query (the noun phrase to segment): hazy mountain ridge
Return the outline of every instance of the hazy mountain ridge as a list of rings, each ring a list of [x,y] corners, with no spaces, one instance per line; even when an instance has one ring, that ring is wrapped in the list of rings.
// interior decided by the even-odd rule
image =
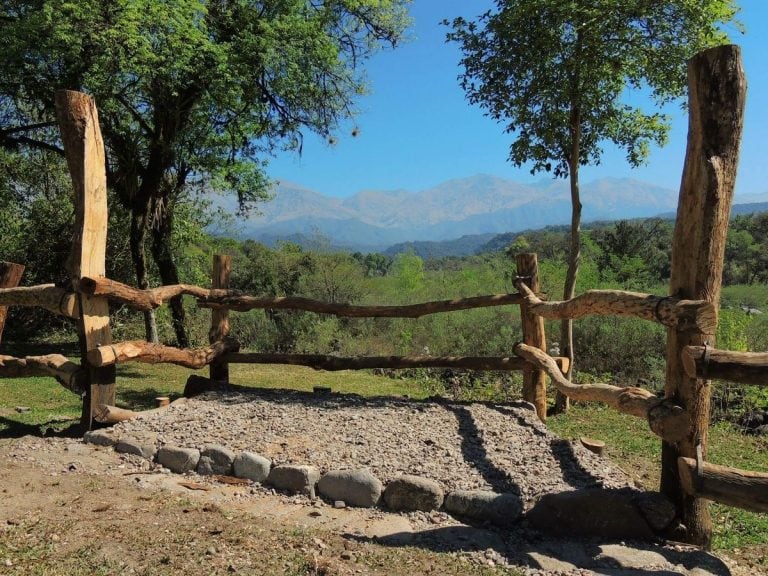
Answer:
[[[521,183],[483,174],[465,178],[451,180],[419,192],[365,190],[347,198],[334,198],[289,182],[282,182],[275,187],[273,200],[258,205],[259,213],[239,222],[239,236],[273,244],[279,240],[325,236],[332,245],[360,251],[382,251],[393,245],[402,243],[454,241],[464,236],[513,232],[569,223],[571,210],[569,186],[566,180],[548,179],[533,183]],[[583,221],[650,217],[675,211],[678,195],[676,191],[636,180],[610,178],[582,184]],[[214,203],[234,212],[234,201],[227,197],[216,197]]]

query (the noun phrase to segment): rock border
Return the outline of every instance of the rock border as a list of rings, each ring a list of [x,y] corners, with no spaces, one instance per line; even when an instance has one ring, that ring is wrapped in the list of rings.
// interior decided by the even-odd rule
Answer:
[[[192,448],[159,443],[155,435],[117,435],[114,430],[106,428],[85,432],[83,443],[112,448],[117,452],[136,455],[178,474],[188,474],[232,476],[274,488],[292,495],[299,494],[315,499],[318,495],[337,508],[348,506],[366,508],[382,507],[394,512],[429,512],[442,510],[463,521],[486,523],[506,529],[524,519],[540,532],[562,535],[563,531],[582,536],[596,535],[605,536],[606,526],[610,524],[611,536],[650,539],[663,534],[674,518],[674,508],[661,494],[630,489],[610,490],[583,489],[545,495],[526,513],[518,495],[484,490],[457,490],[446,493],[437,481],[420,476],[402,475],[384,485],[368,468],[328,470],[323,473],[314,465],[284,464],[275,466],[269,458],[254,452],[246,451],[236,454],[224,446],[208,445]],[[574,509],[581,512],[575,516],[583,520],[585,509],[592,521],[574,526],[561,519],[573,515]],[[612,510],[618,505],[626,512],[617,516]]]

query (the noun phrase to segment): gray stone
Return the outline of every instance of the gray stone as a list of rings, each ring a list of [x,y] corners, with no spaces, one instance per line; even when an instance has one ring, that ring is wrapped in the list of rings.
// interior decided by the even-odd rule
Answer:
[[[268,458],[256,453],[246,451],[238,455],[233,462],[234,474],[236,477],[249,479],[255,482],[263,483],[269,475],[271,466],[271,462]]]
[[[148,460],[153,460],[157,452],[156,439],[155,435],[140,435],[133,437],[121,437],[115,446],[115,450],[118,452],[137,455]]]
[[[348,505],[360,507],[375,507],[381,497],[383,487],[381,481],[377,478],[367,469],[359,469],[355,470],[345,470],[329,471],[319,480],[318,489],[320,494],[331,500],[342,500]]]
[[[673,567],[662,554],[652,550],[647,550],[631,549],[618,544],[606,544],[600,546],[600,553],[596,560],[607,560],[616,567],[624,569],[641,569],[651,567],[662,567],[668,569]]]
[[[426,511],[438,509],[442,506],[444,498],[444,492],[438,483],[432,480],[416,476],[405,475],[395,479],[388,484],[384,492],[384,500],[389,508],[396,511],[413,511],[417,510]]]
[[[631,490],[578,490],[565,492],[545,494],[526,515],[533,527],[547,534],[559,536],[594,536],[616,538],[654,539],[654,533],[634,503],[638,492]]]
[[[294,493],[298,493],[307,495],[311,497],[315,497],[315,486],[320,478],[320,472],[316,467],[304,465],[280,465],[272,468],[267,478],[266,482],[276,488]]]
[[[176,473],[183,473],[195,470],[200,458],[200,451],[192,448],[185,448],[173,446],[164,446],[157,451],[157,462]]]
[[[446,498],[444,506],[448,512],[476,520],[488,521],[498,526],[508,526],[516,522],[522,514],[522,501],[518,495],[510,493],[501,494],[488,491],[470,491],[460,490],[449,493]]]
[[[208,445],[200,453],[200,458],[197,467],[197,472],[202,475],[228,475],[232,473],[233,463],[236,455],[226,447],[219,445]]]
[[[657,492],[640,492],[637,496],[635,502],[639,509],[651,528],[657,532],[661,532],[671,525],[676,516],[676,510],[674,505],[664,494]]]
[[[118,439],[112,430],[92,430],[85,433],[82,440],[86,443],[102,446],[111,446],[115,445]]]

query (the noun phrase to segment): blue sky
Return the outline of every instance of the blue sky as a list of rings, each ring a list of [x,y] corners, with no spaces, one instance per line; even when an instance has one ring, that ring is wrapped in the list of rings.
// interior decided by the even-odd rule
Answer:
[[[512,136],[504,133],[502,126],[483,116],[479,108],[469,105],[458,83],[460,53],[457,47],[444,42],[446,30],[439,22],[459,15],[472,18],[492,5],[491,0],[414,0],[411,6],[413,25],[409,31],[410,41],[395,49],[377,54],[367,65],[371,94],[357,101],[360,112],[355,122],[341,130],[334,146],[311,135],[306,135],[302,154],[284,153],[271,160],[268,172],[273,179],[293,182],[332,196],[346,197],[362,190],[421,190],[450,179],[485,173],[524,182],[548,178],[546,174],[531,175],[527,169],[514,167],[506,160]],[[730,28],[732,41],[741,45],[748,84],[745,124],[736,193],[740,195],[768,193],[768,163],[764,154],[768,121],[768,36],[765,32],[765,23],[768,19],[768,0],[741,0],[739,18],[746,28],[746,35]],[[686,145],[687,115],[674,105],[667,110],[673,117],[669,142],[663,149],[654,148],[647,166],[631,170],[622,153],[606,145],[601,166],[582,169],[583,182],[605,177],[630,177],[678,190]],[[360,131],[355,138],[351,134],[354,126]]]

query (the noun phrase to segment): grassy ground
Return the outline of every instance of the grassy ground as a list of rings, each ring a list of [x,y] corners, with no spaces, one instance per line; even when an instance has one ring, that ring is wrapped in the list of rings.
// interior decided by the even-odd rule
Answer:
[[[656,489],[659,478],[660,442],[642,421],[602,406],[592,405],[575,405],[568,414],[550,418],[548,424],[553,431],[565,438],[588,436],[605,441],[611,458],[635,477],[647,489]],[[80,410],[80,400],[49,378],[23,378],[0,382],[0,437],[44,433],[50,429],[61,429],[76,423]],[[334,391],[372,396],[385,395],[393,396],[404,395],[417,398],[429,395],[430,391],[419,382],[375,376],[366,372],[323,372],[301,367],[280,366],[232,365],[230,369],[230,378],[233,383],[251,386],[311,390],[313,386],[330,386]],[[155,396],[166,395],[177,398],[182,392],[189,370],[173,366],[132,363],[118,366],[118,405],[139,409],[153,407]],[[768,442],[765,438],[744,436],[727,424],[721,423],[711,429],[709,460],[715,463],[760,471],[768,471]],[[755,546],[768,552],[768,514],[760,515],[715,505],[712,510],[715,521],[715,548],[727,551]],[[17,412],[16,406],[28,407],[29,411]]]

